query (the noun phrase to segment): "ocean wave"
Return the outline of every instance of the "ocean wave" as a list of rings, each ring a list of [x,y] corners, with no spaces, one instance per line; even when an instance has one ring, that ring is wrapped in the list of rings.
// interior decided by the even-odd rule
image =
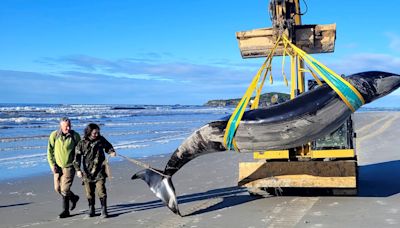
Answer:
[[[7,122],[22,123],[31,121],[35,118],[21,117],[17,117],[13,118],[0,118],[0,122]]]
[[[39,154],[24,155],[14,156],[15,157],[0,158],[0,162],[12,161],[17,160],[28,159],[40,157],[46,158],[47,154],[45,153],[41,153]]]
[[[15,127],[9,126],[0,126],[0,129],[11,129]]]
[[[0,111],[3,112],[45,112],[48,107],[30,106],[5,106],[1,107],[0,105]]]
[[[183,140],[186,138],[184,137],[175,137],[177,138],[165,139],[161,140],[157,140],[154,142],[162,144],[166,144],[172,141],[179,140]]]
[[[123,149],[136,149],[141,148],[148,147],[151,145],[145,144],[141,145],[133,144],[128,144],[130,145],[117,146],[113,148],[118,149],[120,150]]]
[[[116,123],[110,122],[104,123],[104,126],[127,126],[144,125],[154,125],[173,124],[178,124],[197,123],[202,123],[206,121],[202,120],[187,120],[185,121],[166,121],[142,122],[124,122]]]
[[[188,129],[181,129],[179,130],[147,130],[127,131],[108,132],[104,135],[111,136],[117,136],[134,135],[155,134],[164,134],[183,133],[191,131]],[[48,140],[49,136],[50,135],[35,135],[33,136],[20,136],[12,137],[0,138],[0,142],[5,143],[22,141],[37,140]],[[81,126],[85,126],[87,124],[85,124]]]
[[[127,145],[144,143],[151,142],[164,142],[168,140],[170,141],[173,140],[183,139],[189,135],[189,133],[180,133],[182,134],[177,134],[173,135],[163,136],[152,138],[145,139],[139,140],[135,140],[125,141],[114,144],[115,145],[114,147],[116,148]]]
[[[159,131],[168,133],[171,135],[164,135],[164,136],[148,138],[137,140],[124,141],[119,143],[112,143],[114,144],[114,148],[122,148],[128,145],[137,145],[149,142],[164,143],[166,143],[172,140],[182,140],[186,138],[190,133],[189,131]],[[0,148],[0,152],[10,151],[29,150],[33,150],[38,149],[45,150],[47,149],[47,145],[40,145],[36,146],[22,146],[6,147]],[[0,142],[9,142],[21,140],[24,140],[24,136],[19,138],[6,138],[0,139]],[[47,139],[47,136],[40,136],[41,139]],[[178,134],[170,134],[172,132]]]
[[[59,113],[77,113],[99,111],[125,110],[138,110],[161,111],[172,111],[177,112],[192,111],[196,112],[221,110],[225,110],[230,108],[222,107],[193,106],[189,105],[188,106],[164,105],[92,105],[80,104],[78,105],[25,105],[21,106],[17,105],[12,105],[0,106],[0,112],[36,112]]]
[[[105,105],[38,105],[20,106],[17,105],[15,106],[10,105],[12,106],[0,106],[0,112],[41,112],[52,113],[56,113],[75,112],[80,112],[94,110],[110,110],[111,106]]]
[[[184,130],[147,130],[140,130],[136,131],[132,131],[114,132],[110,132],[105,134],[108,136],[117,136],[134,135],[151,134],[163,134],[178,133],[187,132]]]
[[[0,152],[4,151],[8,151],[23,150],[41,149],[47,149],[47,146],[17,146],[13,147],[8,147],[0,148]]]
[[[18,141],[35,140],[39,140],[48,139],[49,135],[41,135],[37,136],[24,136],[14,137],[4,138],[0,138],[0,142],[14,142]]]
[[[19,124],[22,123],[43,122],[58,122],[60,118],[61,117],[13,117],[9,118],[0,118],[0,123],[8,122],[11,123],[15,123]],[[114,118],[119,118],[130,117],[133,115],[125,114],[122,115],[118,114],[112,114],[106,115],[102,114],[98,114],[99,115],[74,116],[68,117],[72,120],[70,121],[77,120],[95,119]]]
[[[151,125],[160,125],[167,124],[165,125],[178,124],[182,124],[201,123],[205,123],[210,122],[215,120],[198,120],[176,121],[145,121],[141,122],[135,121],[129,122],[129,120],[125,120],[128,122],[115,122],[95,121],[93,122],[97,122],[101,125],[99,126],[118,127],[132,126]],[[23,125],[18,125],[18,128],[34,129],[38,128],[45,129],[58,129],[59,125],[57,124],[41,124],[35,123],[37,124],[28,123],[28,122]],[[84,128],[86,127],[88,123],[79,123],[72,121],[73,128]],[[9,129],[16,128],[16,125],[10,124],[11,125],[6,125],[0,126],[0,129]]]

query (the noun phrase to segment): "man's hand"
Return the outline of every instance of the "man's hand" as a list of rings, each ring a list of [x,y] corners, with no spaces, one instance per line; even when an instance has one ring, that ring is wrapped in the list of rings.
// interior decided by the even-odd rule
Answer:
[[[111,157],[115,157],[116,156],[116,152],[114,151],[110,153],[110,155]]]
[[[76,173],[77,177],[82,178],[82,176],[83,176],[81,171],[77,171]]]
[[[59,170],[57,166],[58,165],[54,165],[52,169],[53,174],[55,174],[59,172]]]

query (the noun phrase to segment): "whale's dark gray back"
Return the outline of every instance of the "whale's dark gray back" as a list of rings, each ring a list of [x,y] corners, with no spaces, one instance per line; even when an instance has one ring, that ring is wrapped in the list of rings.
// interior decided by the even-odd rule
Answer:
[[[295,99],[284,102],[277,105],[269,106],[270,107],[246,111],[242,117],[242,121],[261,121],[266,123],[271,122],[280,121],[284,119],[288,119],[303,115],[307,113],[312,113],[321,108],[333,100],[340,97],[327,85],[323,85],[315,89],[302,94]]]

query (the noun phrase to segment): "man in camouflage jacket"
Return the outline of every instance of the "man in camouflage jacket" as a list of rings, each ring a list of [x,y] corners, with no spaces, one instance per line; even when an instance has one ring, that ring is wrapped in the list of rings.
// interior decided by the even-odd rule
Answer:
[[[96,190],[101,203],[102,208],[101,213],[102,217],[108,217],[106,200],[107,198],[107,194],[105,185],[107,174],[105,152],[115,157],[116,153],[113,147],[104,137],[100,135],[100,129],[98,125],[91,123],[85,128],[85,135],[82,141],[79,142],[76,148],[75,158],[73,163],[78,177],[82,178],[84,184],[86,195],[89,205],[89,217],[93,217],[95,214],[95,194]]]

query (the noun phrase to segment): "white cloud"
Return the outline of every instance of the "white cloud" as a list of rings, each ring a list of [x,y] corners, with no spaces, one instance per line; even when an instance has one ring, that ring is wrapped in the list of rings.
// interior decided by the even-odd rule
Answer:
[[[230,83],[249,83],[261,65],[261,63],[257,65],[255,63],[239,64],[233,64],[228,62],[225,64],[221,61],[217,63],[195,63],[188,61],[174,61],[166,62],[158,58],[148,59],[139,59],[129,58],[112,60],[82,55],[72,55],[54,59],[48,58],[44,60],[50,63],[55,63],[62,68],[68,67],[74,69],[76,75],[82,74],[92,74],[113,76],[117,78],[121,77],[148,80],[169,81],[177,83],[195,83],[198,85],[205,86],[210,83],[217,84],[222,87]],[[273,78],[277,83],[283,79],[280,77]],[[73,72],[68,70],[64,72]]]
[[[353,43],[355,42],[351,43],[343,44],[342,48],[349,49],[354,49],[360,46],[359,45],[358,43]]]
[[[400,73],[400,57],[394,56],[387,54],[362,53],[351,55],[339,60],[335,61],[328,62],[325,64],[339,74],[347,74],[345,75],[366,71],[384,71],[396,73]]]
[[[390,48],[395,51],[400,52],[400,36],[394,33],[390,32],[386,33],[386,35],[389,39],[390,40],[389,45]]]

